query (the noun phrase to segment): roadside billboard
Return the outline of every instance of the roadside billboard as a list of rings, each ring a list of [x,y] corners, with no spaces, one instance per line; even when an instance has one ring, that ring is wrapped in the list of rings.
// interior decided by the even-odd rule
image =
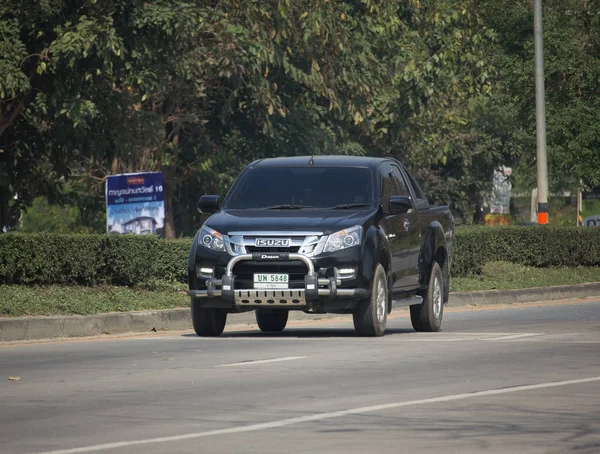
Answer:
[[[583,192],[582,195],[581,211],[579,219],[582,226],[585,227],[600,227],[600,188],[596,188],[595,190],[588,192]]]
[[[502,166],[502,167],[494,171],[493,180],[493,187],[492,196],[490,204],[490,214],[510,214],[510,205],[512,185],[509,177],[512,172],[511,168]]]
[[[124,234],[128,233],[139,234],[150,234],[163,235],[165,214],[164,201],[164,182],[162,172],[145,172],[114,175],[107,176],[106,187],[107,225],[107,234]]]

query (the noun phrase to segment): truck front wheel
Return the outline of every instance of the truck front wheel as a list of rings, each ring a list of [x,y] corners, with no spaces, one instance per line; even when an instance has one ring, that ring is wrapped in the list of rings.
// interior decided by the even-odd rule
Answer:
[[[227,318],[227,310],[218,308],[203,308],[198,300],[192,298],[191,305],[191,311],[193,326],[195,331],[198,336],[207,337],[216,337],[221,335],[225,326]]]
[[[282,332],[286,326],[288,319],[289,312],[286,310],[263,310],[257,309],[255,314],[257,323],[261,331],[266,332]]]
[[[385,332],[387,322],[388,304],[388,290],[387,279],[385,271],[381,264],[377,264],[371,286],[371,297],[359,302],[353,313],[353,320],[355,329],[358,334],[362,336],[382,336]]]
[[[419,332],[435,332],[440,330],[442,324],[444,296],[444,280],[441,268],[437,262],[433,263],[427,291],[421,304],[410,306],[411,321],[414,329]]]

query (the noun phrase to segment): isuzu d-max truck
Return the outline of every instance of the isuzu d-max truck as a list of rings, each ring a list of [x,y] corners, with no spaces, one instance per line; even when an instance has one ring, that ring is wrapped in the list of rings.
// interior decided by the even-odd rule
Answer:
[[[309,156],[258,160],[248,165],[241,173],[222,202],[218,196],[206,195],[199,198],[198,209],[210,216],[196,234],[189,253],[188,274],[193,326],[198,336],[220,336],[225,326],[228,314],[254,310],[259,328],[266,332],[280,332],[285,328],[290,312],[352,314],[356,333],[365,336],[380,336],[384,334],[388,315],[394,306],[409,304],[412,324],[417,331],[437,331],[441,328],[444,305],[448,302],[450,270],[453,250],[454,220],[448,206],[431,206],[419,186],[404,166],[395,159],[345,156]]]

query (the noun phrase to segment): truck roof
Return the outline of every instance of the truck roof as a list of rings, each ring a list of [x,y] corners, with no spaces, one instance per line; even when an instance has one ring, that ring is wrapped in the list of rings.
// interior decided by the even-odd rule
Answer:
[[[362,167],[368,167],[375,168],[382,162],[391,160],[394,158],[383,158],[359,156],[335,155],[319,155],[312,157],[314,163],[311,163],[311,156],[280,157],[276,158],[268,158],[253,162],[253,166],[258,167],[273,167],[306,166],[312,165],[319,166]]]

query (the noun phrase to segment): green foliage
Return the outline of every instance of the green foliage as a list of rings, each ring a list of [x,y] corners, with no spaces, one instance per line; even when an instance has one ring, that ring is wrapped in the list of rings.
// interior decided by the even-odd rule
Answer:
[[[187,260],[190,244],[190,239],[174,240],[164,240],[151,236],[22,234],[0,235],[0,284],[21,285],[93,285],[106,284],[160,288],[167,283],[187,283]],[[600,229],[594,228],[524,227],[460,227],[456,229],[455,246],[451,272],[454,277],[481,274],[487,262],[502,261],[538,268],[557,267],[600,266]]]
[[[107,156],[107,136],[121,120],[122,101],[115,89],[115,62],[119,60],[120,44],[110,15],[91,2],[84,5],[77,5],[60,1],[3,0],[0,5],[0,96],[0,125],[0,224],[15,223],[20,211],[41,194],[55,200],[61,193],[64,181],[74,170],[78,172],[90,162]]]
[[[600,267],[559,267],[539,268],[526,266],[508,262],[491,261],[485,264],[481,275],[471,275],[450,279],[450,292],[458,292],[481,291],[495,289],[520,289],[566,285],[571,286],[577,284],[596,282],[600,282]]]
[[[555,190],[578,188],[580,179],[587,188],[600,184],[600,123],[598,104],[598,94],[600,90],[600,42],[597,37],[600,30],[599,2],[595,0],[554,0],[543,2],[545,77],[547,120],[549,177]],[[506,0],[480,1],[480,10],[488,25],[495,30],[498,36],[499,50],[497,57],[497,67],[511,104],[515,107],[514,127],[523,130],[524,159],[516,171],[531,185],[535,184],[535,107],[534,82],[533,13],[530,2],[517,2]]]
[[[181,286],[163,286],[151,289],[122,287],[103,285],[91,287],[81,286],[24,286],[8,285],[2,287],[2,298],[0,298],[0,316],[15,317],[20,316],[55,315],[89,315],[102,313],[183,308],[189,307],[189,298],[182,290]]]
[[[457,276],[481,273],[486,263],[492,261],[502,261],[540,268],[563,266],[571,267],[588,266],[600,266],[600,229],[594,228],[556,227],[532,226],[528,227],[502,227],[469,227],[457,228],[455,239],[455,254],[452,266],[452,275]]]
[[[6,132],[0,132],[0,170],[7,184],[3,202],[18,194],[10,209],[15,211],[30,203],[36,195],[63,192],[61,177],[66,176],[88,185],[88,193],[101,194],[96,182],[109,174],[123,171],[164,170],[167,190],[167,233],[173,235],[175,222],[188,235],[193,233],[199,221],[192,208],[200,192],[225,192],[241,168],[254,159],[278,155],[319,154],[394,154],[415,170],[433,168],[431,175],[420,172],[435,200],[446,202],[451,198],[471,204],[473,188],[489,186],[488,170],[505,159],[507,139],[497,139],[498,121],[481,124],[479,113],[487,108],[494,79],[493,64],[488,52],[494,34],[484,27],[478,13],[468,1],[449,4],[433,1],[284,1],[198,3],[185,0],[146,2],[136,0],[91,2],[76,6],[61,2],[23,2],[7,0],[2,7],[4,47],[12,49],[3,62],[11,76],[0,88],[15,95],[14,101],[0,101]],[[443,182],[452,174],[452,190]]]
[[[195,2],[190,0],[115,0],[82,2],[5,0],[0,3],[0,151],[0,224],[15,223],[21,210],[42,194],[52,203],[78,205],[81,221],[94,231],[101,231],[103,181],[106,175],[127,171],[163,170],[166,183],[166,235],[192,235],[202,222],[194,207],[201,193],[225,193],[238,172],[253,159],[314,153],[392,155],[402,160],[421,182],[433,202],[448,203],[468,221],[473,208],[491,188],[493,168],[511,164],[526,190],[535,183],[535,134],[533,80],[533,21],[530,2],[501,0],[400,0],[297,0]],[[550,174],[555,186],[597,185],[600,181],[599,54],[597,0],[544,1]],[[82,196],[75,200],[66,195],[73,186]]]
[[[185,282],[187,278],[187,257],[189,249],[189,240],[166,241],[155,237],[144,236],[92,235],[9,234],[0,236],[0,284],[75,284],[88,285],[103,284],[126,285],[141,285],[157,280],[168,282]]]
[[[73,315],[88,315],[101,313],[182,308],[189,308],[189,298],[185,293],[185,284],[171,284],[156,280],[134,288],[119,286],[100,285],[96,286],[75,286],[53,285],[42,286],[6,285],[2,287],[2,298],[0,298],[0,316]],[[534,268],[507,262],[489,262],[485,266],[482,274],[451,278],[450,286],[451,292],[460,292],[495,289],[516,289],[591,282],[600,282],[600,267],[557,268]]]
[[[19,22],[15,19],[7,19],[3,17],[0,20],[0,72],[3,76],[0,82],[0,100],[13,99],[21,93],[29,89],[29,82],[26,76],[20,69],[22,60],[27,57],[27,53],[25,45],[19,38]]]
[[[61,233],[65,234],[72,233],[91,233],[89,228],[82,223],[79,208],[68,205],[64,206],[54,205],[50,205],[46,197],[39,197],[33,200],[32,206],[25,210],[22,216],[19,231],[26,233]]]
[[[454,249],[451,266],[451,275],[454,277],[481,273],[485,264],[486,259],[486,255],[481,245],[486,243],[487,233],[487,228],[474,228],[457,227],[455,231],[454,244]]]

